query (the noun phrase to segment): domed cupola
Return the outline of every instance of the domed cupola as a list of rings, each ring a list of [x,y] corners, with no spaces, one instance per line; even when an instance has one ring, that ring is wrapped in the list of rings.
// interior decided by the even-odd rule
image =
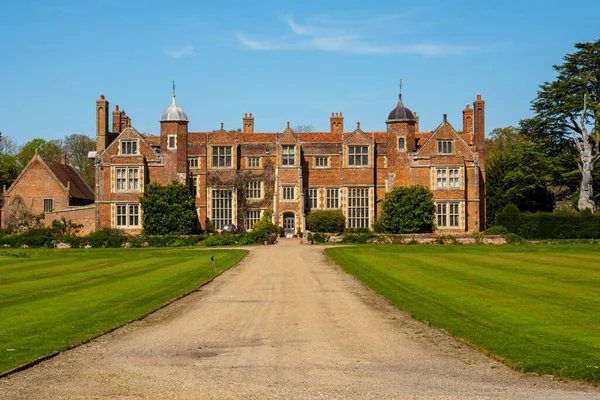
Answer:
[[[161,115],[160,122],[175,121],[182,121],[189,122],[188,118],[186,114],[176,103],[176,96],[173,92],[172,103]]]
[[[399,122],[412,121],[416,121],[413,112],[404,105],[402,101],[402,93],[400,93],[398,103],[396,107],[389,114],[387,122]]]

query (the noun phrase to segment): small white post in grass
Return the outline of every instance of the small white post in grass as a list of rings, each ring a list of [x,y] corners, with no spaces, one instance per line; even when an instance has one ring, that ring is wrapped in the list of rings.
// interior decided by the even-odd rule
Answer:
[[[214,255],[210,254],[210,257],[213,269],[216,275],[217,272],[216,267],[214,260]]]

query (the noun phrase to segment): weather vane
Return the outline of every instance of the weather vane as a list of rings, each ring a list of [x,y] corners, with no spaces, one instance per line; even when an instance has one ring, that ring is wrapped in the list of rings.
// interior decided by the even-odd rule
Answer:
[[[400,94],[402,94],[402,90],[403,82],[401,78],[399,84]]]
[[[172,83],[173,87],[173,96],[175,96],[175,82],[173,79]]]

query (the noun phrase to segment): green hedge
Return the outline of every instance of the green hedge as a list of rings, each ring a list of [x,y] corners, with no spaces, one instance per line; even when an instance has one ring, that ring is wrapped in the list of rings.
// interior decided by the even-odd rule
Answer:
[[[310,211],[306,218],[307,230],[314,232],[320,232],[335,233],[344,231],[345,223],[345,218],[341,210],[337,209],[333,210],[314,210]]]
[[[495,218],[495,224],[505,227],[508,231],[526,239],[593,239],[600,238],[600,215],[587,212],[582,212],[578,213],[572,212],[550,213],[520,213],[516,206],[511,204],[505,207]]]

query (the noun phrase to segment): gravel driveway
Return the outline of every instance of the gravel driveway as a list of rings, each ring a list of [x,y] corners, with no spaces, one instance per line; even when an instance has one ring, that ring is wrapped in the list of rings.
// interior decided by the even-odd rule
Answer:
[[[0,380],[0,399],[302,399],[306,398],[351,399],[600,399],[600,389],[581,384],[557,382],[548,377],[522,375],[449,337],[444,333],[412,320],[386,303],[326,260],[319,246],[301,246],[295,241],[283,241],[274,246],[254,247],[239,266],[230,270],[199,291],[146,318],[27,370]]]

